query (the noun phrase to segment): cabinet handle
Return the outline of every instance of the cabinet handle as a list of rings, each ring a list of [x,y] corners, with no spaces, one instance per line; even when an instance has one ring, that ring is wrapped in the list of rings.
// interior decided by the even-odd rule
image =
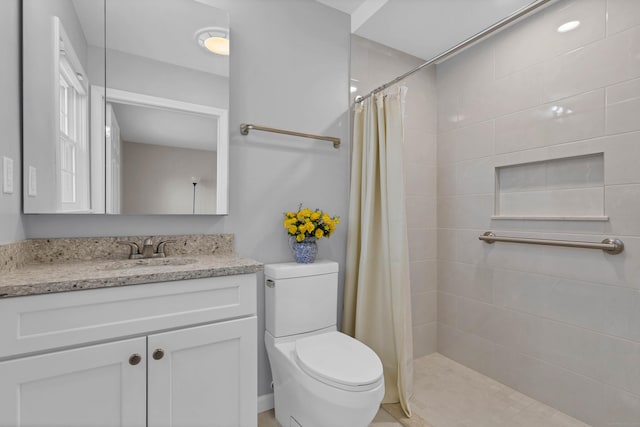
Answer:
[[[129,357],[129,361],[130,365],[134,366],[139,364],[141,362],[142,358],[139,354],[135,353]]]
[[[152,357],[154,358],[152,359],[158,360],[162,359],[164,356],[164,351],[161,349],[156,349],[153,353]]]

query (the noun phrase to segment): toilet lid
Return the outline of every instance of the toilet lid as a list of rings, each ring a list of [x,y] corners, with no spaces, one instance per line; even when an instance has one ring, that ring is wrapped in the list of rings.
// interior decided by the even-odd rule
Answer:
[[[295,350],[298,362],[302,369],[313,377],[323,382],[340,387],[345,386],[349,388],[367,388],[367,386],[376,385],[381,379],[383,375],[383,368],[380,360],[374,351],[362,343],[340,332],[329,332],[300,339],[295,342]]]

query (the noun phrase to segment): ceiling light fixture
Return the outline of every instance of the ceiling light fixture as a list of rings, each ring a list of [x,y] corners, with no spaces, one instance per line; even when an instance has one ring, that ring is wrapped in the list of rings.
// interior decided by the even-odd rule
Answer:
[[[230,51],[229,46],[229,30],[221,27],[208,27],[210,28],[205,28],[198,31],[195,36],[198,45],[211,52],[220,55],[228,56]]]
[[[575,29],[580,25],[580,21],[574,20],[575,21],[570,21],[563,24],[558,27],[557,30],[558,32],[563,33],[571,31]]]

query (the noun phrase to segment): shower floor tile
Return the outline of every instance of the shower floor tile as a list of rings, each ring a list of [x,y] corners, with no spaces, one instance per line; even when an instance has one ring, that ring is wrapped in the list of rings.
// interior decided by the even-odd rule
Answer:
[[[588,427],[588,425],[477,372],[449,359],[437,352],[414,361],[414,395],[411,400],[413,413],[411,419],[404,418],[398,405],[383,405],[383,408],[393,415],[406,427],[428,426],[433,427]]]
[[[475,371],[436,353],[414,360],[414,394],[411,400],[412,408],[412,418],[405,418],[399,404],[384,404],[369,427],[545,427],[589,427],[588,425],[535,400]],[[279,427],[272,410],[259,414],[258,427]],[[348,426],[325,426],[329,427],[350,427]]]

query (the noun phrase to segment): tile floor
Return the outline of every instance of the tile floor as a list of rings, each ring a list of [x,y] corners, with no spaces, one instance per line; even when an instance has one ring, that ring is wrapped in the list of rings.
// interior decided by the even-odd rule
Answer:
[[[411,418],[405,418],[398,404],[384,404],[369,427],[542,427],[589,427],[587,425],[508,387],[436,353],[416,360],[414,364],[414,395],[411,401],[413,414]],[[279,427],[272,410],[259,414],[258,427]],[[350,427],[348,426],[326,426],[330,427]]]
[[[388,412],[381,408],[371,424],[370,427],[402,427],[404,426],[391,415]],[[258,417],[258,427],[281,427],[275,418],[274,410],[272,410],[260,413]],[[348,426],[334,426],[337,427],[350,427]],[[333,426],[326,426],[329,427],[335,427]],[[429,426],[427,423],[425,426]]]

